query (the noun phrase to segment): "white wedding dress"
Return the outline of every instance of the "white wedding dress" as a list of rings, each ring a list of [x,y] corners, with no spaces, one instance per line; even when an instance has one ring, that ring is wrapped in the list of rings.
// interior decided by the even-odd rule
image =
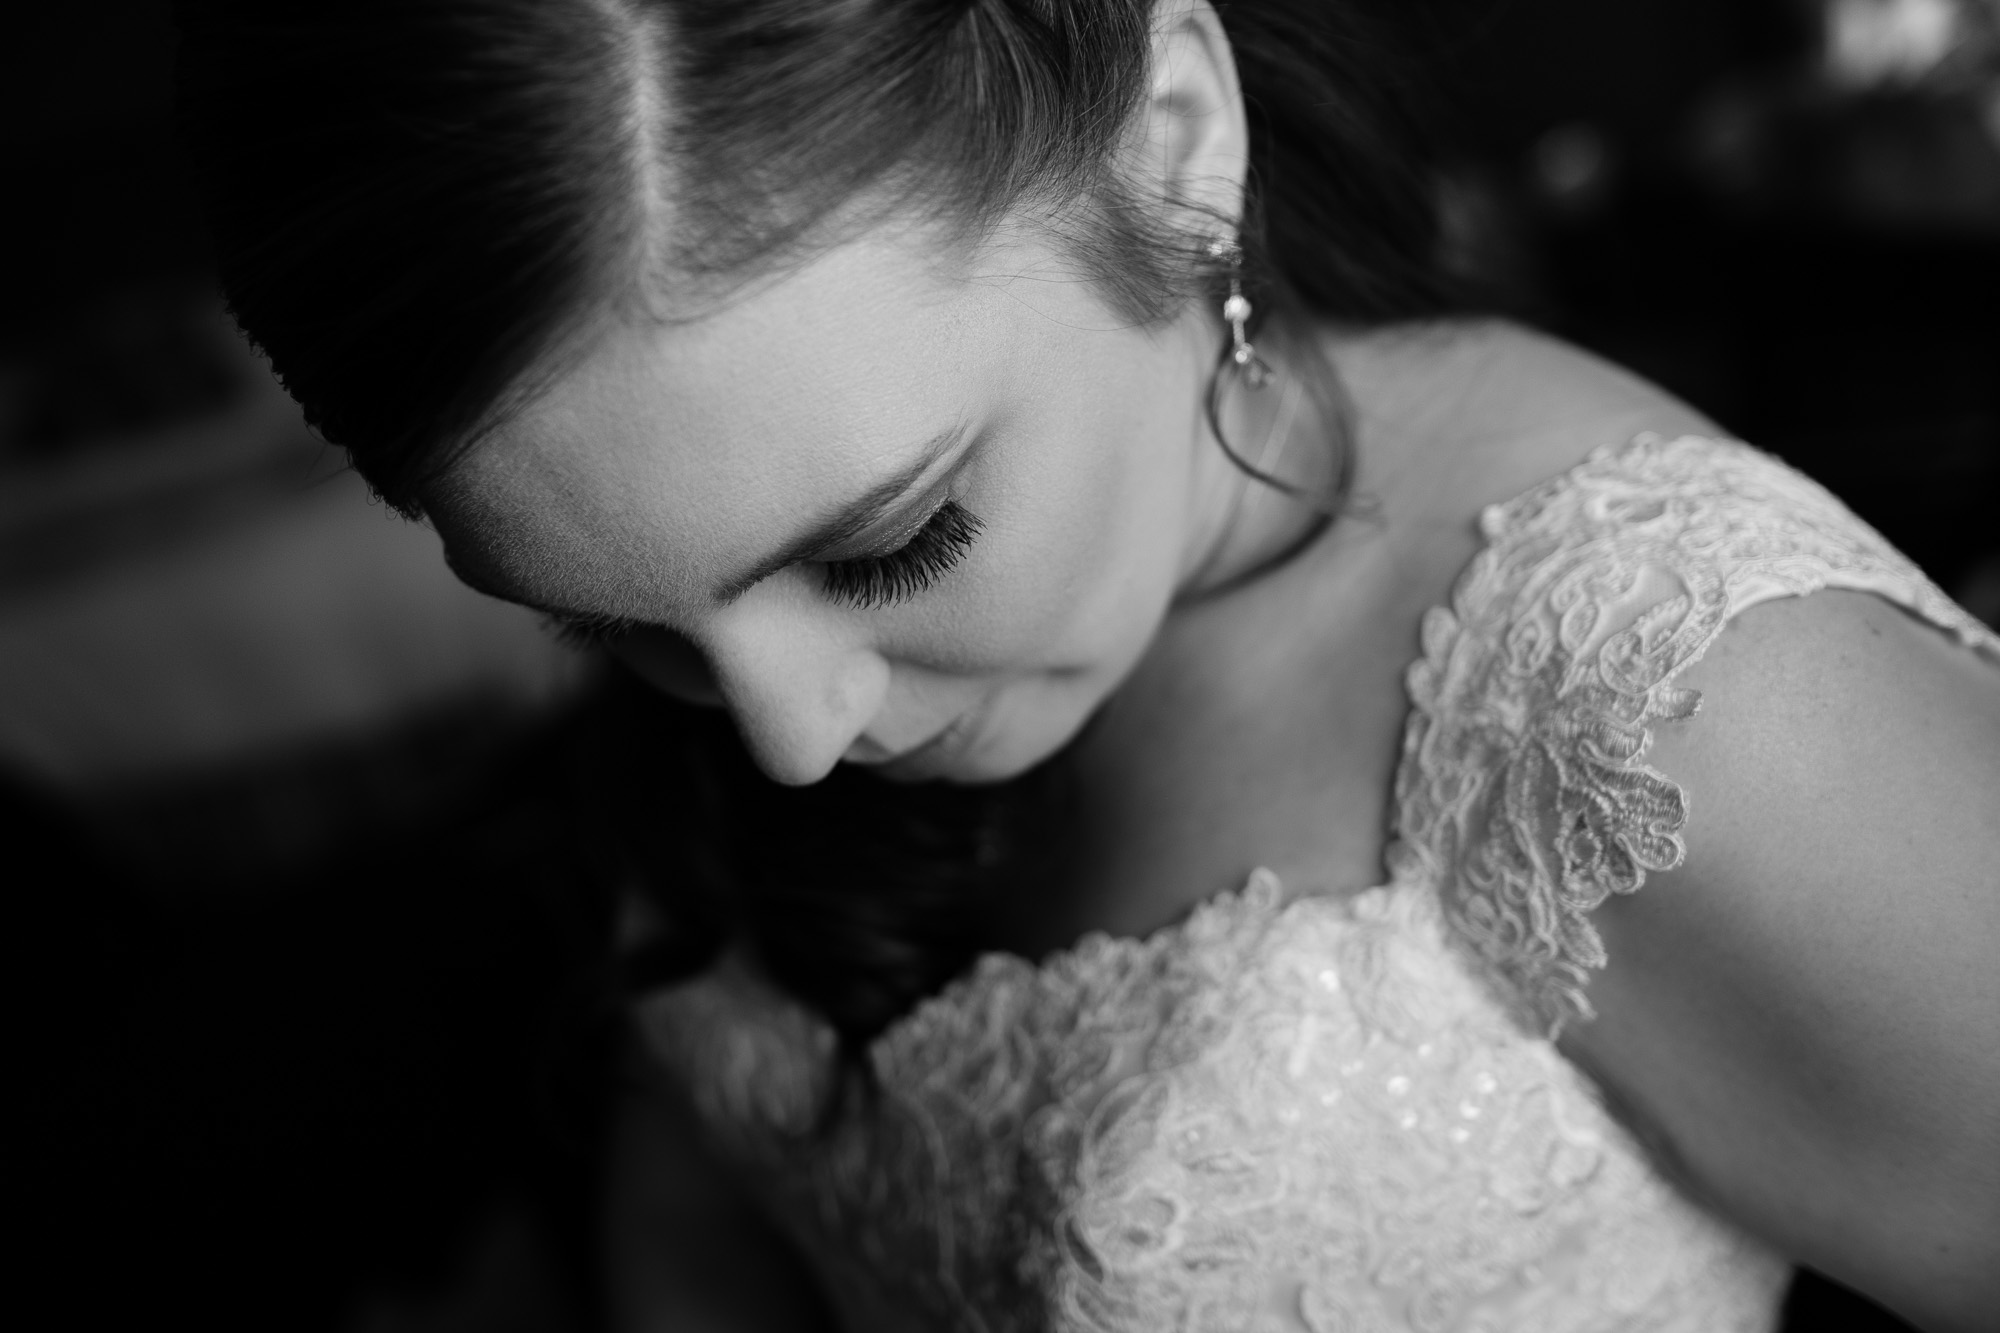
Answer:
[[[870,1051],[880,1090],[820,1127],[814,1117],[830,1083],[831,1034],[738,961],[648,1001],[640,1015],[650,1045],[691,1089],[706,1124],[797,1239],[849,1330],[1053,1330],[1115,1333],[1664,1330],[1704,1333],[1772,1328],[1789,1272],[1785,1260],[1676,1192],[1552,1041],[1561,1024],[1589,1019],[1583,978],[1607,962],[1589,912],[1610,893],[1630,893],[1682,861],[1690,799],[1646,758],[1656,725],[1699,725],[1697,696],[1675,680],[1746,606],[1832,587],[1875,592],[2000,662],[2000,643],[1819,486],[1734,441],[1640,437],[1482,515],[1485,546],[1423,626],[1396,794],[1389,883],[1354,895],[1293,897],[1267,872],[1144,941],[1091,936],[1041,964],[995,954],[885,1032]]]

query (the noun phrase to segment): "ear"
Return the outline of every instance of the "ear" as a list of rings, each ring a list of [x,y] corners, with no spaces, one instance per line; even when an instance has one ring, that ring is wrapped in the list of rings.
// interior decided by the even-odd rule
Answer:
[[[1219,18],[1208,0],[1161,0],[1155,11],[1149,91],[1135,163],[1141,180],[1156,186],[1163,201],[1222,218],[1240,218],[1248,155],[1247,121],[1230,44]]]

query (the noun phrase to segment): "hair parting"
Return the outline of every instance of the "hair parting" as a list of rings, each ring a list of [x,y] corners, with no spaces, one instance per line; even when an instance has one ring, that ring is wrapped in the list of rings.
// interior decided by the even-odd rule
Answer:
[[[1269,330],[1334,320],[1352,328],[1451,315],[1465,304],[1441,264],[1420,117],[1379,26],[1394,0],[1212,0],[1237,64],[1252,140],[1242,217],[1206,218],[1135,185],[1121,151],[1148,90],[1155,0],[290,0],[178,0],[182,126],[207,199],[220,276],[231,310],[324,438],[345,448],[379,496],[414,516],[463,450],[560,370],[600,322],[642,306],[661,317],[887,218],[915,218],[975,241],[1016,217],[1041,221],[1120,314],[1145,325],[1225,294],[1234,275]],[[994,789],[894,789],[856,773],[796,793],[746,776],[732,736],[675,712],[670,724],[705,777],[663,789],[654,763],[604,760],[636,879],[658,902],[675,938],[663,976],[695,969],[736,939],[855,1047],[968,961],[980,946],[992,895],[1023,883],[1057,779],[1042,775]],[[978,518],[948,502],[902,552],[824,567],[829,592],[866,606],[907,597],[948,572],[978,536]],[[1338,412],[1338,380],[1302,337],[1286,366]],[[1205,243],[1225,225],[1241,239],[1241,271],[1218,265]],[[598,640],[630,626],[591,622],[570,632]]]

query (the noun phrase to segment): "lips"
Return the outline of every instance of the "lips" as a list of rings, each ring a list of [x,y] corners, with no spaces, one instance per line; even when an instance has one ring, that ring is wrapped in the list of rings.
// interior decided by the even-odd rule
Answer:
[[[884,769],[894,765],[901,765],[939,750],[960,726],[960,720],[955,720],[924,741],[895,753],[884,753],[878,743],[864,739],[858,740],[844,757],[847,761],[878,769]],[[864,746],[868,748],[869,753],[856,753]]]
[[[846,760],[866,766],[880,775],[895,781],[919,781],[938,776],[942,770],[941,761],[977,731],[990,705],[990,699],[962,713],[926,740],[894,754],[882,754],[880,746],[865,740],[850,748]],[[856,754],[854,750],[863,744],[869,745],[875,754]]]

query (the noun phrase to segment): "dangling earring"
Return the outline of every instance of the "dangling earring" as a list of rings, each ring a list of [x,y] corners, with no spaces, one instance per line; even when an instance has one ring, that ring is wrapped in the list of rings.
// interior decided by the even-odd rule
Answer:
[[[1229,383],[1240,383],[1253,392],[1262,391],[1278,378],[1277,372],[1258,353],[1246,330],[1254,308],[1242,289],[1243,251],[1234,233],[1222,233],[1208,243],[1207,256],[1227,268],[1228,292],[1220,312],[1230,329],[1229,339],[1210,381],[1206,408],[1211,428],[1226,457],[1242,474],[1294,498],[1313,500],[1306,491],[1276,475],[1272,469],[1289,442],[1301,386],[1288,378],[1276,419],[1255,462],[1244,456],[1230,441],[1222,420],[1222,397]]]
[[[1228,267],[1228,294],[1223,303],[1222,314],[1231,331],[1231,344],[1227,359],[1234,372],[1241,375],[1251,389],[1262,389],[1273,377],[1273,370],[1257,353],[1247,334],[1247,324],[1253,313],[1252,303],[1243,295],[1241,275],[1244,252],[1234,234],[1225,233],[1212,238],[1206,250],[1210,258]]]
[[[1258,353],[1247,328],[1255,310],[1243,289],[1244,252],[1233,230],[1213,237],[1205,248],[1206,257],[1223,270],[1228,289],[1220,311],[1229,333],[1208,383],[1206,409],[1211,433],[1230,464],[1245,477],[1307,506],[1306,520],[1283,546],[1218,584],[1207,583],[1208,570],[1230,549],[1231,537],[1249,488],[1235,490],[1222,534],[1188,585],[1200,596],[1233,587],[1286,560],[1314,540],[1332,522],[1335,503],[1278,475],[1277,469],[1292,443],[1301,403],[1313,387],[1309,379],[1293,372],[1281,375]],[[1241,386],[1259,396],[1276,381],[1281,381],[1281,393],[1260,412],[1236,413],[1237,418],[1265,416],[1263,438],[1254,462],[1234,445],[1224,421],[1223,398],[1232,386]]]

